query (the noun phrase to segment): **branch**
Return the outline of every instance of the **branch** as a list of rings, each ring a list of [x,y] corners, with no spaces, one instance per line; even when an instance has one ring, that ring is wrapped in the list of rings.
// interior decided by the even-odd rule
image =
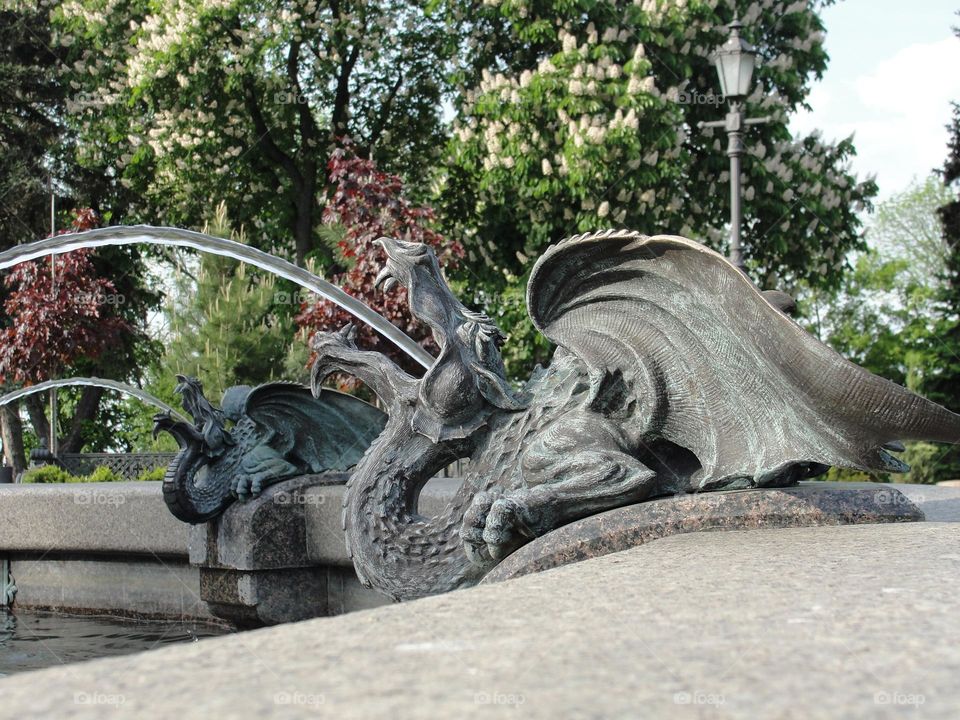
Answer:
[[[24,404],[25,404],[34,430],[38,437],[50,438],[50,425],[47,419],[43,401],[40,394],[33,394],[24,398]]]
[[[301,152],[306,162],[305,175],[306,188],[312,196],[316,175],[316,162],[314,148],[314,142],[318,136],[318,129],[311,110],[303,93],[299,80],[299,65],[301,42],[292,43],[287,60],[287,75],[295,94],[300,124],[301,146]]]
[[[375,145],[379,138],[382,134],[392,109],[393,103],[403,83],[403,72],[401,70],[396,81],[390,90],[386,99],[382,105],[381,112],[371,133],[370,142],[371,147]]]
[[[66,437],[60,444],[59,451],[63,453],[76,453],[81,451],[83,447],[83,439],[82,434],[84,422],[93,420],[96,416],[104,389],[97,387],[87,386],[84,387],[71,423],[70,430]]]
[[[303,178],[294,160],[279,147],[274,140],[262,112],[257,96],[255,82],[251,76],[244,74],[243,81],[245,105],[252,118],[258,138],[254,145],[262,143],[264,152],[268,159],[284,168],[297,190],[301,190],[303,183]],[[234,30],[219,18],[214,18],[228,35],[232,44],[239,50],[243,47],[243,41]]]
[[[258,143],[263,143],[264,154],[272,161],[283,167],[298,191],[303,187],[303,177],[293,159],[279,148],[271,136],[271,132],[263,115],[257,99],[255,83],[250,76],[244,76],[244,91],[245,104],[254,124],[255,130],[258,136]]]
[[[351,50],[350,55],[341,63],[341,67],[337,82],[337,88],[332,116],[332,129],[335,136],[344,134],[346,127],[347,113],[350,97],[349,83],[352,72],[360,54],[360,45],[355,45]]]

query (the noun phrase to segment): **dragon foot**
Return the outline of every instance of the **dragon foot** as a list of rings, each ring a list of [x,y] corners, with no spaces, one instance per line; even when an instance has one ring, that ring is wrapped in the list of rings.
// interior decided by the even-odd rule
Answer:
[[[258,497],[266,487],[298,474],[302,471],[295,465],[289,462],[272,448],[262,444],[249,452],[242,460],[240,470],[232,485],[233,494],[242,502]]]
[[[522,501],[509,495],[498,495],[492,492],[481,492],[476,495],[464,516],[460,532],[466,553],[470,560],[477,565],[486,566],[499,561],[538,535],[531,527],[529,510]]]

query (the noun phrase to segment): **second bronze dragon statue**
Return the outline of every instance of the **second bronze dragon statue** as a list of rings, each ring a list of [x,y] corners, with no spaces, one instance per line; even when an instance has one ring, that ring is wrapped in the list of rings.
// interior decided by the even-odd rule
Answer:
[[[378,281],[405,285],[413,315],[429,326],[442,352],[423,378],[413,378],[382,355],[357,349],[350,328],[314,337],[313,392],[331,372],[356,375],[380,397],[388,412],[387,426],[354,469],[346,492],[343,518],[348,546],[361,581],[397,599],[416,598],[476,583],[501,559],[526,542],[572,520],[667,494],[751,487],[781,487],[822,473],[831,466],[900,472],[908,468],[889,452],[908,439],[960,442],[960,416],[848,361],[778,311],[737,269],[712,250],[685,238],[610,231],[572,237],[549,248],[534,266],[525,297],[532,323],[558,347],[548,368],[538,369],[520,390],[507,381],[499,349],[503,336],[488,318],[465,308],[449,290],[432,251],[424,245],[381,239],[388,259]],[[469,469],[455,498],[439,517],[427,518],[417,514],[418,493],[430,478],[456,458],[469,458]]]
[[[366,418],[372,442],[353,470],[346,491],[343,518],[347,544],[360,580],[396,599],[416,598],[475,584],[505,556],[532,539],[569,522],[613,508],[671,494],[741,488],[782,487],[822,473],[831,466],[900,472],[908,468],[892,454],[907,439],[960,442],[960,416],[842,358],[786,316],[720,255],[694,241],[672,236],[650,237],[624,230],[571,237],[549,248],[534,266],[526,293],[532,323],[558,347],[550,364],[517,389],[507,381],[499,349],[505,337],[487,317],[465,308],[449,290],[430,247],[382,238],[388,260],[377,282],[406,286],[412,315],[429,326],[441,353],[422,379],[411,376],[381,354],[356,348],[352,326],[313,337],[312,391],[317,398],[344,400],[320,387],[331,372],[351,373],[376,393],[387,411],[386,426]],[[428,518],[417,513],[420,490],[443,468],[461,457],[470,460],[457,495],[441,515]],[[179,429],[189,443],[219,444],[198,427]],[[250,486],[249,482],[223,479],[217,487],[223,497]],[[266,443],[294,453],[298,442]],[[257,416],[256,395],[247,400],[248,413]],[[298,425],[297,438],[310,429]]]

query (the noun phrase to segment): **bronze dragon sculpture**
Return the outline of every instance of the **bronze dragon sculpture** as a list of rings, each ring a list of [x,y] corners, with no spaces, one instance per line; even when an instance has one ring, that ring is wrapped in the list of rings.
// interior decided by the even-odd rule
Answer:
[[[202,523],[217,517],[234,501],[257,496],[266,486],[294,476],[331,470],[342,471],[354,466],[384,426],[386,419],[382,412],[356,398],[328,389],[313,394],[309,388],[294,383],[274,382],[254,387],[239,385],[226,389],[219,409],[208,401],[198,379],[178,375],[176,390],[183,398],[183,407],[194,419],[193,423],[177,421],[167,412],[154,416],[154,436],[161,431],[169,432],[181,448],[167,468],[163,483],[163,495],[169,509],[178,519],[191,523]]]
[[[432,251],[424,245],[382,239],[388,260],[377,282],[400,282],[407,288],[412,314],[428,325],[442,352],[423,378],[412,377],[381,354],[357,349],[350,326],[337,333],[319,333],[312,341],[317,357],[312,373],[312,392],[322,396],[321,382],[332,372],[352,373],[374,391],[388,410],[386,426],[354,469],[345,496],[343,519],[348,547],[361,581],[397,599],[415,598],[477,583],[501,558],[529,540],[586,515],[668,494],[738,488],[785,486],[838,466],[899,472],[907,467],[889,452],[908,439],[960,441],[960,416],[849,362],[788,318],[720,255],[695,242],[678,237],[611,231],[569,238],[549,248],[534,266],[527,290],[527,308],[536,327],[558,347],[548,368],[537,370],[521,389],[506,380],[499,349],[504,337],[488,318],[465,308],[449,290]],[[457,458],[469,458],[469,469],[455,498],[439,517],[418,515],[418,493],[432,476]]]

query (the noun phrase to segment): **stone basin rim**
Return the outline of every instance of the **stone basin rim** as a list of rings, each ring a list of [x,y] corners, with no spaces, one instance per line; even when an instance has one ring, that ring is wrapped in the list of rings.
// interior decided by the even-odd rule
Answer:
[[[529,542],[504,559],[483,578],[480,584],[491,584],[626,550],[671,536],[707,532],[892,523],[925,521],[924,512],[898,489],[880,484],[853,484],[849,487],[810,482],[786,488],[748,489],[673,495],[617,508],[572,522]],[[691,508],[702,512],[691,513]]]

